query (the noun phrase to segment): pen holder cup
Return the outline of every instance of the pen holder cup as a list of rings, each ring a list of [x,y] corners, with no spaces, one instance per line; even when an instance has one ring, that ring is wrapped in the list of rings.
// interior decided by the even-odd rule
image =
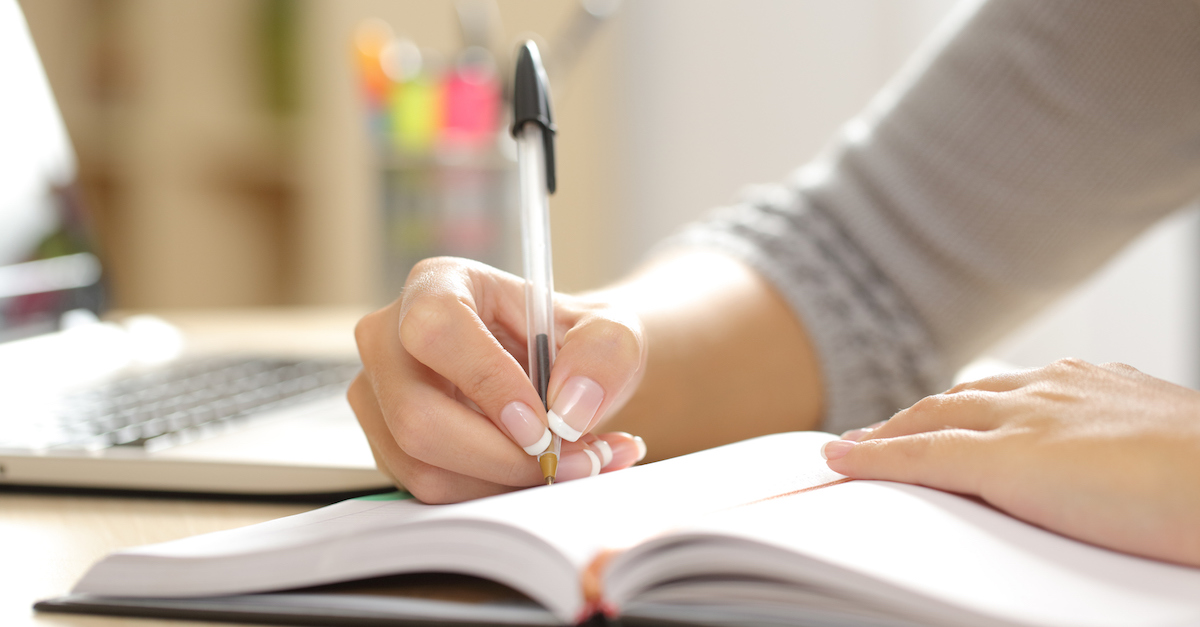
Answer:
[[[389,302],[399,295],[413,266],[422,259],[439,256],[454,256],[472,259],[519,274],[520,252],[517,206],[519,202],[515,162],[496,150],[452,156],[434,155],[407,158],[389,151],[382,156],[379,177],[381,197],[381,302]]]

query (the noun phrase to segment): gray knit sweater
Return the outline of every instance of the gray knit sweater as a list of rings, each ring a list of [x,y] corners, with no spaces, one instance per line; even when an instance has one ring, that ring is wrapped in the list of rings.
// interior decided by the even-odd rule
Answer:
[[[802,320],[818,350],[827,398],[824,428],[834,432],[879,420],[948,385],[950,374],[1020,322],[1077,283],[1155,221],[1192,201],[1200,192],[1200,5],[1190,0],[999,0],[959,10],[859,117],[847,124],[831,147],[783,186],[773,187],[686,230],[674,241],[723,248],[748,262],[775,284]]]

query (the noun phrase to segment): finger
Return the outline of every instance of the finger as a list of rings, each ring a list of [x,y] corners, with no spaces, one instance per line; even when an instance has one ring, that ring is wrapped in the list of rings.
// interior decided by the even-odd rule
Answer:
[[[437,373],[416,360],[394,341],[398,312],[396,307],[389,307],[363,319],[356,330],[366,375],[392,441],[409,456],[424,463],[460,474],[507,486],[530,486],[540,482],[541,474],[534,459],[516,445],[485,416],[458,401],[456,388]]]
[[[364,373],[360,371],[351,382],[347,392],[347,399],[365,435],[367,431],[362,422],[366,419],[382,421],[382,415]],[[403,488],[388,468],[372,439],[368,437],[368,442],[376,467],[388,480],[399,488]]]
[[[988,472],[991,464],[988,446],[990,434],[958,429],[917,434],[887,439],[858,442],[838,440],[826,444],[822,451],[831,470],[853,478],[883,480],[916,484],[959,493],[981,495],[983,479]]]
[[[601,471],[612,462],[613,456],[613,451],[611,445],[605,440],[591,433],[583,435],[579,441],[596,453],[599,458]]]
[[[884,424],[864,435],[860,441],[891,438],[950,429],[965,429],[977,431],[987,431],[1000,427],[1006,414],[1003,407],[1008,400],[1004,393],[975,390],[964,390],[951,394],[939,394],[925,397],[910,407],[897,413]]]
[[[367,441],[377,469],[383,475],[395,486],[400,489],[405,489],[395,476],[392,474],[385,461],[378,451],[374,443]]]
[[[1120,374],[1135,379],[1152,379],[1154,378],[1132,366],[1123,363],[1115,362],[1107,362],[1099,365],[1099,367],[1114,373]]]
[[[641,438],[620,432],[613,432],[600,435],[585,434],[578,442],[563,442],[562,457],[556,479],[560,481],[572,480],[621,469],[631,466],[645,457],[646,451],[645,445]]]
[[[859,428],[848,430],[843,432],[840,437],[841,439],[859,441],[865,438],[875,430],[884,425],[888,421],[878,421],[878,422]]]
[[[1014,390],[1028,385],[1042,376],[1039,369],[1026,369],[995,374],[980,379],[958,383],[944,393],[953,394],[969,391],[982,391],[1001,392]]]
[[[374,388],[387,426],[399,448],[416,460],[460,474],[508,486],[531,486],[540,482],[541,472],[535,459],[517,445],[486,416],[445,394],[435,384],[440,375],[407,356],[397,363],[379,367],[379,380],[395,382],[391,385],[376,384]]]
[[[577,442],[566,442],[562,444],[561,454],[555,479],[560,482],[574,480],[594,476],[600,473],[602,466],[600,456],[595,449],[581,441]]]
[[[607,315],[590,315],[582,318],[566,333],[551,374],[548,393],[551,409],[546,415],[551,429],[567,441],[576,441],[598,423],[605,415],[633,386],[640,375],[645,358],[645,342],[640,322],[634,318],[620,319]]]
[[[631,466],[645,458],[647,451],[646,446],[642,438],[622,432],[612,432],[598,435],[597,438],[608,445],[612,453],[612,457],[609,463],[603,466],[602,472],[608,472],[623,469]]]
[[[399,487],[408,491],[421,501],[428,503],[442,503],[455,502],[503,493],[513,488],[462,475],[415,460],[401,449],[392,437],[379,406],[365,377],[360,375],[351,384],[348,397],[370,445],[378,467]]]
[[[488,288],[502,293],[488,298],[513,303],[523,303],[523,288],[513,280],[490,272],[480,281],[461,270],[437,279],[410,279],[413,286],[406,294],[398,322],[400,344],[415,359],[446,379],[475,403],[492,422],[531,456],[544,451],[550,439],[540,398],[521,365],[490,331],[479,313],[475,292],[480,291],[479,283],[488,283]]]

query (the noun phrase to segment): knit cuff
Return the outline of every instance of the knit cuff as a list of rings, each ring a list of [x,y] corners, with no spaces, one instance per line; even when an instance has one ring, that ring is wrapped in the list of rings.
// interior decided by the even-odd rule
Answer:
[[[689,226],[659,247],[698,246],[720,249],[748,263],[776,287],[802,321],[817,352],[824,382],[825,400],[824,430],[836,433],[884,419],[926,395],[944,390],[950,381],[927,331],[894,286],[842,231],[834,220],[801,195],[783,187],[756,188],[753,198],[742,204],[715,212],[705,221]]]

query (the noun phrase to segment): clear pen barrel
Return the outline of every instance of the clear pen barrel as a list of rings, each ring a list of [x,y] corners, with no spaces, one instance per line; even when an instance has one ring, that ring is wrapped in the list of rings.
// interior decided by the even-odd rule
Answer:
[[[529,374],[545,405],[549,374],[556,352],[553,329],[553,286],[548,199],[542,129],[537,123],[525,123],[516,139],[518,156],[521,208],[521,219],[524,262],[528,352],[530,356]]]

